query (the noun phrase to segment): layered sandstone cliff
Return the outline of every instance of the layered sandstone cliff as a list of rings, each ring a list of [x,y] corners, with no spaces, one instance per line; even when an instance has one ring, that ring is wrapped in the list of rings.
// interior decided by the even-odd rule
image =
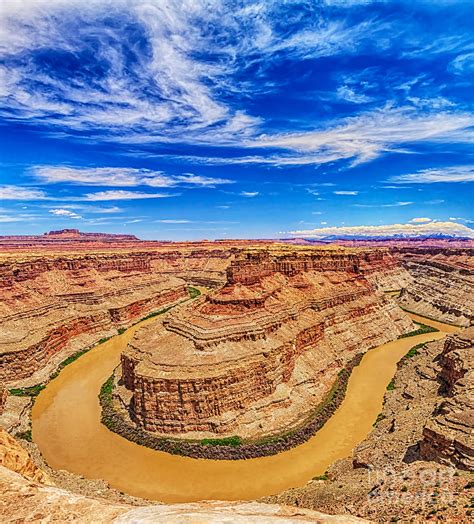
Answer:
[[[188,297],[187,284],[199,284],[217,286],[224,282],[226,269],[231,255],[230,249],[197,245],[183,250],[162,248],[145,251],[130,248],[120,249],[113,243],[114,249],[85,253],[74,250],[61,254],[53,254],[41,247],[37,254],[5,253],[0,257],[0,290],[2,297],[0,304],[0,381],[13,382],[36,375],[32,380],[38,382],[44,379],[40,372],[46,367],[50,367],[64,359],[67,354],[88,346],[100,339],[112,335],[152,312]],[[91,234],[92,242],[97,237]]]
[[[133,420],[145,430],[167,435],[200,438],[216,435],[227,436],[235,434],[248,438],[255,438],[295,427],[311,413],[332,385],[338,373],[356,354],[393,339],[413,328],[411,320],[367,280],[364,273],[375,273],[370,267],[370,256],[378,260],[377,253],[336,249],[298,249],[253,250],[242,253],[227,269],[227,283],[222,289],[139,330],[122,357],[122,380],[124,387],[119,388],[122,402],[127,405]]]
[[[403,289],[399,301],[402,306],[419,314],[462,326],[468,326],[472,323],[474,316],[474,250],[469,248],[463,249],[447,249],[439,248],[407,249],[400,250],[400,256],[406,269],[413,279],[409,286]]]
[[[434,415],[425,426],[423,432],[423,438],[420,444],[420,456],[427,460],[436,460],[445,464],[452,464],[459,468],[474,471],[474,328],[470,328],[448,339],[439,360],[441,367],[439,377],[444,387],[443,390],[446,396],[435,409]]]
[[[329,469],[323,480],[316,479],[305,487],[291,489],[277,496],[269,497],[264,500],[337,513],[355,514],[381,523],[392,522],[471,522],[472,484],[470,472],[474,469],[474,428],[472,396],[474,381],[473,366],[474,344],[474,329],[470,328],[417,348],[400,361],[397,372],[385,397],[383,408],[369,436],[356,447],[352,457],[338,461]]]

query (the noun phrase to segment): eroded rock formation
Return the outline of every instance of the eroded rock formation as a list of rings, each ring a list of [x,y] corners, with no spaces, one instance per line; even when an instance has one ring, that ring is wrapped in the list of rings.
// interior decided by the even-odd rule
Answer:
[[[368,281],[390,258],[385,250],[378,252],[336,249],[275,248],[245,251],[232,262],[227,271],[227,284],[221,289],[139,330],[122,357],[122,378],[124,387],[118,387],[123,403],[128,404],[133,420],[144,429],[162,434],[201,438],[216,435],[238,435],[252,439],[294,427],[307,417],[331,386],[342,367],[358,353],[393,339],[414,328],[411,320]]]
[[[420,445],[420,455],[427,460],[436,460],[442,463],[454,465],[459,468],[474,471],[474,326],[447,340],[439,360],[441,367],[439,376],[446,389],[447,398],[440,403],[435,411],[434,417],[429,420],[423,431],[423,438]]]
[[[426,248],[424,249],[404,249],[400,251],[404,266],[410,274],[413,280],[402,292],[399,301],[402,306],[419,314],[462,326],[470,326],[474,317],[474,249],[460,249]]]
[[[128,326],[151,312],[188,297],[187,284],[221,285],[225,278],[225,269],[229,263],[230,251],[228,247],[210,249],[206,246],[196,246],[182,251],[160,247],[145,251],[133,249],[120,249],[114,243],[112,251],[84,253],[74,251],[63,254],[51,254],[40,244],[38,254],[15,253],[5,254],[0,258],[0,290],[3,298],[0,304],[0,381],[9,382],[27,378],[54,363],[57,355],[61,355],[57,363],[73,351],[84,348],[100,339],[117,333],[117,329]]]

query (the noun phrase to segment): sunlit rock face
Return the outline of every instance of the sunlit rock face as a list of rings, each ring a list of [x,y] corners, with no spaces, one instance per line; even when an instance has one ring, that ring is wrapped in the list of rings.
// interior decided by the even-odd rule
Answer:
[[[439,379],[444,386],[445,399],[439,404],[435,412],[435,416],[428,422],[423,431],[423,437],[420,447],[420,455],[427,460],[436,460],[442,463],[456,466],[461,469],[474,471],[474,440],[473,436],[474,420],[474,326],[447,339],[439,361],[441,368]]]
[[[460,249],[426,248],[424,249],[407,249],[401,252],[402,263],[413,279],[409,286],[404,289],[400,297],[400,303],[403,307],[423,315],[462,326],[471,326],[474,316],[474,249],[470,248]]]
[[[139,330],[122,356],[122,386],[119,390],[122,401],[128,405],[133,420],[144,429],[162,434],[200,438],[215,435],[225,436],[236,434],[245,437],[260,437],[296,426],[316,407],[333,383],[338,373],[356,354],[393,339],[414,328],[412,322],[391,299],[387,298],[370,283],[382,279],[376,276],[387,266],[392,273],[396,265],[386,250],[308,249],[287,247],[244,251],[233,260],[227,271],[227,283],[221,289],[177,310]]]
[[[158,243],[136,242],[122,236],[86,235],[67,232],[43,237],[0,237],[0,246],[4,252],[0,261],[0,379],[7,382],[38,375],[32,383],[40,382],[49,375],[40,376],[43,370],[64,359],[67,354],[86,347],[99,340],[117,333],[117,329],[128,326],[152,312],[189,297],[187,289],[188,284],[221,285],[225,280],[225,271],[231,256],[231,247],[202,244],[163,246]]]

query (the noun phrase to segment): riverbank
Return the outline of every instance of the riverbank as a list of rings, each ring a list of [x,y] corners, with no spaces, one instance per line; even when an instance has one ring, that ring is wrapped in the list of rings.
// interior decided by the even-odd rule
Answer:
[[[189,298],[176,301],[149,313],[145,317],[131,322],[127,328],[119,328],[116,333],[99,339],[82,349],[73,351],[69,348],[57,354],[45,368],[31,377],[17,381],[8,388],[7,406],[4,412],[0,417],[3,426],[17,437],[30,442],[32,441],[31,420],[31,412],[36,398],[39,394],[52,380],[56,378],[63,369],[85,354],[110,340],[114,336],[121,335],[131,328],[157,316],[165,313],[174,307],[196,298],[201,295],[203,288],[188,287]],[[33,382],[35,377],[41,380],[37,383]]]
[[[280,434],[271,435],[255,441],[247,441],[236,436],[219,439],[206,439],[202,441],[170,438],[156,435],[145,431],[133,424],[128,418],[126,413],[120,409],[119,403],[114,397],[114,374],[102,385],[99,397],[102,410],[101,421],[110,430],[131,441],[154,450],[189,457],[216,460],[237,460],[261,457],[277,454],[299,445],[306,441],[324,426],[327,421],[332,417],[344,398],[348,382],[353,369],[360,364],[363,354],[359,353],[340,371],[333,385],[322,401],[308,418],[295,428]]]
[[[341,459],[330,466],[324,478],[316,479],[305,486],[286,490],[278,495],[261,499],[270,503],[281,503],[335,513],[361,516],[380,523],[395,522],[412,523],[439,522],[472,522],[472,472],[468,471],[473,455],[469,418],[472,411],[472,365],[462,359],[472,353],[472,331],[458,329],[458,334],[446,339],[417,345],[400,360],[394,377],[385,394],[382,410],[373,430],[354,450],[350,457]],[[434,427],[438,418],[442,418],[441,434],[428,430]],[[454,360],[457,364],[456,373],[451,373]],[[432,437],[441,436],[432,447]]]
[[[134,496],[167,502],[181,502],[208,499],[235,500],[249,500],[281,492],[291,487],[302,486],[316,476],[322,475],[333,462],[350,454],[353,448],[366,437],[380,411],[386,387],[395,373],[397,361],[415,344],[445,336],[443,332],[425,334],[397,340],[378,347],[365,354],[359,366],[355,367],[348,383],[346,397],[334,414],[318,432],[303,444],[275,455],[239,461],[221,460],[203,460],[169,454],[139,446],[111,432],[101,424],[101,409],[97,396],[101,386],[119,363],[120,352],[133,335],[136,327],[102,345],[100,352],[93,350],[65,368],[39,395],[33,409],[33,438],[48,464],[55,469],[63,469],[90,478],[103,478],[113,487]]]

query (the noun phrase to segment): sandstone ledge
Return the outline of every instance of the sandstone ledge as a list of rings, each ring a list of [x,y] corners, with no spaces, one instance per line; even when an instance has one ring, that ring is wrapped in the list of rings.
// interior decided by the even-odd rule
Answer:
[[[279,505],[271,505],[253,502],[219,502],[209,501],[197,503],[166,505],[155,504],[137,508],[129,505],[109,503],[107,500],[77,495],[53,486],[46,486],[36,482],[29,481],[19,474],[0,465],[0,495],[2,502],[0,509],[0,519],[5,522],[76,522],[85,524],[100,523],[134,524],[138,523],[182,524],[200,522],[212,524],[220,524],[224,522],[272,524],[350,524],[367,523],[368,521],[354,517],[328,515],[315,511]]]
[[[320,430],[331,417],[344,398],[349,378],[353,369],[360,363],[363,354],[359,352],[339,373],[335,382],[325,398],[306,420],[289,432],[273,435],[254,441],[243,441],[235,446],[218,444],[214,445],[191,440],[162,437],[146,431],[132,423],[113,395],[114,376],[110,377],[108,381],[103,385],[99,397],[102,409],[102,423],[112,431],[133,442],[153,449],[173,454],[199,458],[218,460],[238,460],[273,455],[302,444]]]
[[[462,390],[468,380],[472,387],[474,376],[460,375],[470,361],[465,358],[473,353],[473,329],[461,331],[444,339],[427,343],[416,352],[411,351],[400,361],[393,381],[394,389],[386,392],[383,409],[369,436],[356,447],[352,457],[338,461],[329,468],[325,481],[315,480],[304,487],[291,489],[263,500],[274,503],[290,504],[335,513],[355,514],[384,524],[388,522],[413,522],[419,524],[430,522],[472,522],[471,508],[472,500],[472,479],[466,468],[473,451],[472,433],[473,427],[472,419],[464,418],[464,428],[451,424],[433,438],[427,430],[439,418],[444,419],[444,414],[438,412],[441,403],[458,399],[457,412],[467,414],[468,406],[462,404],[467,399]],[[470,454],[453,445],[453,440],[466,442],[464,431],[470,432]],[[460,352],[465,353],[462,361],[457,357]],[[442,362],[449,356],[451,363]],[[450,388],[455,383],[451,397]]]

